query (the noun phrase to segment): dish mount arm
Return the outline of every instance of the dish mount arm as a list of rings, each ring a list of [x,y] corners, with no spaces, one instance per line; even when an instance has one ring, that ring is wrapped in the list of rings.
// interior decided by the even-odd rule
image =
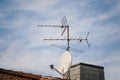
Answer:
[[[58,73],[62,76],[64,75],[62,74],[55,68],[53,64],[51,66],[50,64],[50,69],[57,72]]]

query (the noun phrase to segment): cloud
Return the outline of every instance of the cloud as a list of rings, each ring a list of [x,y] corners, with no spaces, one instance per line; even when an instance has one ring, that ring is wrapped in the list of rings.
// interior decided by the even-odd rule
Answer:
[[[70,46],[75,48],[84,50],[84,53],[77,52],[71,51],[71,52],[73,56],[73,64],[79,62],[85,62],[87,63],[101,65],[105,67],[105,76],[107,80],[113,80],[114,76],[112,76],[113,74],[117,75],[116,79],[119,79],[117,68],[119,71],[119,39],[120,41],[119,32],[119,19],[120,21],[119,14],[120,11],[119,6],[120,3],[119,0],[112,1],[114,0],[103,0],[100,2],[93,0],[69,1],[63,2],[65,1],[55,0],[48,1],[44,0],[28,0],[20,1],[12,0],[11,2],[3,1],[0,6],[0,19],[0,45],[2,45],[0,48],[0,56],[1,54],[0,61],[0,67],[17,70],[29,72],[38,73],[42,75],[53,75],[58,76],[58,74],[57,73],[50,70],[49,67],[50,64],[54,64],[57,68],[57,61],[59,60],[59,56],[64,52],[64,50],[53,48],[50,46],[51,44],[66,45],[66,40],[65,42],[57,41],[43,41],[44,38],[62,38],[66,37],[65,33],[62,37],[60,35],[63,29],[59,28],[41,28],[36,26],[39,24],[52,24],[61,25],[61,20],[63,16],[66,16],[70,27],[70,37],[81,37],[86,38],[87,31],[91,33],[90,34],[88,38],[89,42],[93,42],[89,50],[85,42],[83,41],[82,43],[76,42],[72,42],[71,40]],[[1,5],[4,3],[6,5]],[[68,3],[70,2],[71,4]]]
[[[12,0],[12,2],[11,0],[7,6],[3,5],[1,9],[1,10],[10,11],[19,11],[20,10],[27,11],[25,10],[30,11],[37,11],[41,12],[45,10],[53,5],[59,1],[55,0],[52,0],[48,2],[49,1],[43,0],[38,1],[40,0],[26,0],[20,1]],[[17,7],[16,8],[16,6],[17,6]]]

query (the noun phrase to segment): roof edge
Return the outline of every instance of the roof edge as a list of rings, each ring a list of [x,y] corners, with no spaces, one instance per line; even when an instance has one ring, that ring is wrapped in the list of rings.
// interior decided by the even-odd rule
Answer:
[[[80,63],[75,64],[70,67],[71,68],[72,68],[79,65],[91,66],[92,67],[100,68],[105,69],[103,68],[105,67],[101,66],[90,64],[80,62]]]

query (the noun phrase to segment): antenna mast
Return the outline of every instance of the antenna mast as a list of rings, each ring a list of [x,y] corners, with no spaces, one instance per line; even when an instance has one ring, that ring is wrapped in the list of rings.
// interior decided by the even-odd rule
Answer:
[[[66,50],[69,51],[70,49],[70,42],[71,40],[75,41],[76,40],[82,42],[82,40],[85,40],[87,43],[89,48],[90,46],[90,45],[87,39],[89,34],[89,31],[88,33],[86,37],[87,38],[81,39],[83,38],[70,38],[69,31],[69,25],[67,25],[67,21],[65,15],[61,21],[62,25],[37,25],[37,27],[57,27],[64,28],[61,34],[61,37],[63,35],[66,30],[67,32],[67,36],[66,34],[67,38],[61,39],[63,38],[59,39],[55,39],[51,38],[53,39],[49,38],[45,38],[44,40],[64,40],[62,41],[66,40],[67,42],[67,46]]]
[[[67,48],[68,52],[70,48],[69,42],[70,44],[69,32],[69,26],[67,26]]]

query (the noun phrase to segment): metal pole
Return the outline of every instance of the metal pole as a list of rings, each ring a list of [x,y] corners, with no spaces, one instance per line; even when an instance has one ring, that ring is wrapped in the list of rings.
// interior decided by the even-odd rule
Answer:
[[[67,26],[67,48],[68,52],[70,48],[69,41],[70,43],[69,34],[69,26]]]

